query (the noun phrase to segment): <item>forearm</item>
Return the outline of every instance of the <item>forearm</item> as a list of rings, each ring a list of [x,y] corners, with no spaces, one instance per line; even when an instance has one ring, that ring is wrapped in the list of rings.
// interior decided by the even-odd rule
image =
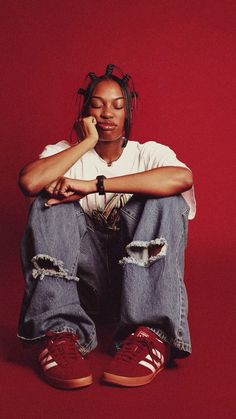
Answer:
[[[104,179],[104,188],[106,192],[125,193],[136,193],[157,196],[169,196],[179,194],[191,188],[193,180],[191,171],[185,168],[179,167],[162,167],[160,168],[154,169],[134,174],[112,178]]]
[[[110,178],[105,178],[103,181],[105,192],[141,194],[155,196],[169,196],[179,194],[191,188],[193,181],[191,171],[185,168],[177,167],[163,167],[138,173]],[[63,202],[71,202],[80,199],[89,194],[96,193],[97,191],[97,180],[95,179],[86,181],[66,178],[61,178],[49,186],[47,190],[51,197],[47,203],[49,206],[59,204]]]
[[[95,143],[93,138],[88,138],[80,143],[65,150],[52,156],[40,159],[26,165],[21,171],[19,177],[19,185],[23,192],[27,195],[33,196],[40,192],[42,189],[59,177],[63,176],[86,152],[94,147]]]

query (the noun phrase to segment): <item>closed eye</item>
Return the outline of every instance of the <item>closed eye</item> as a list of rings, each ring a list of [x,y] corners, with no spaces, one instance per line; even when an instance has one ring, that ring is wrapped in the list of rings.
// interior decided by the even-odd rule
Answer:
[[[99,101],[93,101],[93,99],[90,103],[90,106],[93,108],[100,108],[104,105]]]
[[[97,109],[102,107],[102,105],[97,105],[91,104],[90,106],[93,108]]]
[[[114,106],[115,109],[120,110],[124,108],[124,106]]]

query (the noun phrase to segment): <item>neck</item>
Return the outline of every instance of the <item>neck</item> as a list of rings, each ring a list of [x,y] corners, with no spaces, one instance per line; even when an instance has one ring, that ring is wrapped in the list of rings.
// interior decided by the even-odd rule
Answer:
[[[118,160],[122,153],[124,149],[122,146],[124,141],[123,137],[118,138],[120,139],[110,141],[106,140],[103,141],[102,139],[99,140],[95,147],[95,149],[98,154],[103,160],[107,162],[108,165],[111,165],[114,161]]]

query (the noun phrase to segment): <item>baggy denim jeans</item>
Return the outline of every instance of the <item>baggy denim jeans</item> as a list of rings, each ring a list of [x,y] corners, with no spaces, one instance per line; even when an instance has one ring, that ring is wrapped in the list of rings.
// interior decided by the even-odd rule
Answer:
[[[67,203],[45,208],[45,198],[41,196],[37,197],[31,207],[28,221],[22,241],[21,248],[22,262],[26,285],[19,322],[18,336],[23,339],[34,340],[43,337],[48,330],[56,332],[69,331],[79,335],[79,348],[83,355],[95,348],[97,344],[96,330],[94,316],[100,312],[106,317],[117,316],[117,329],[114,336],[117,347],[127,334],[134,330],[140,325],[144,325],[154,330],[160,338],[169,343],[175,356],[187,356],[191,351],[190,337],[187,316],[188,307],[186,290],[183,279],[184,267],[184,253],[187,241],[188,215],[189,207],[181,195],[161,198],[134,195],[121,210],[121,226],[119,231],[99,231],[89,216],[85,214],[79,202]]]

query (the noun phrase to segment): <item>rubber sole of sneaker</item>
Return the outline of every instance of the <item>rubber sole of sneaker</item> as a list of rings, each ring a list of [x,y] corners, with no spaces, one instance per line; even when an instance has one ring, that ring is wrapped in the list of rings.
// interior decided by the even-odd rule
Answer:
[[[43,377],[46,382],[52,386],[57,388],[64,389],[73,389],[80,388],[88,386],[92,384],[92,375],[86,377],[68,380],[60,380],[55,378],[47,377]]]
[[[155,378],[157,374],[161,372],[165,367],[164,366],[160,368],[154,373],[146,376],[136,377],[130,377],[120,376],[104,372],[103,376],[103,380],[111,384],[120,385],[118,386],[132,387],[141,386],[149,383]]]

